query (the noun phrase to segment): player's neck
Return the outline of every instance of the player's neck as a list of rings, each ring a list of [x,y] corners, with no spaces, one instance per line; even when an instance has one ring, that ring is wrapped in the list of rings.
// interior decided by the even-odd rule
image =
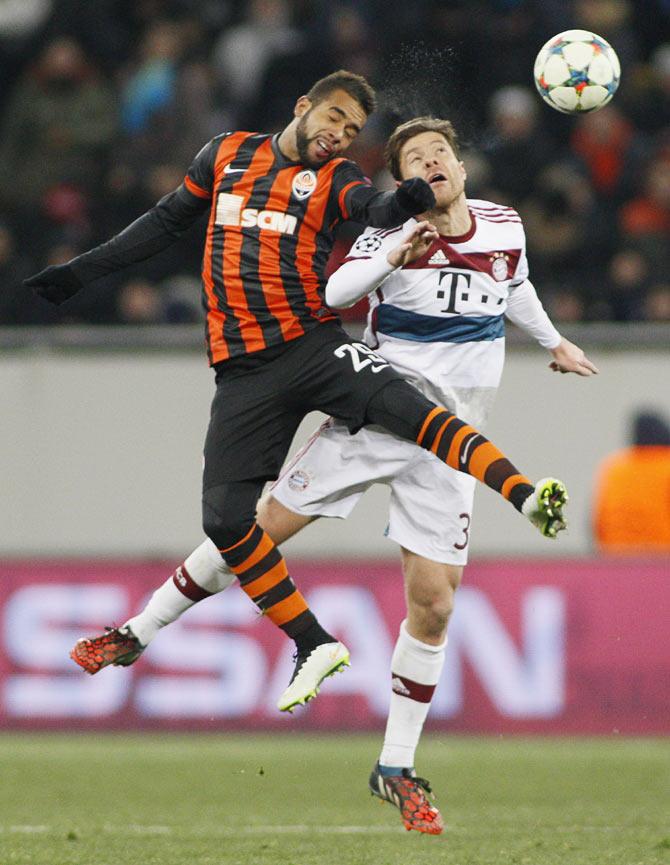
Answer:
[[[446,209],[442,209],[431,211],[424,216],[434,224],[439,234],[443,236],[452,237],[458,237],[464,235],[471,229],[472,223],[472,217],[468,209],[465,195],[462,195],[448,206]]]

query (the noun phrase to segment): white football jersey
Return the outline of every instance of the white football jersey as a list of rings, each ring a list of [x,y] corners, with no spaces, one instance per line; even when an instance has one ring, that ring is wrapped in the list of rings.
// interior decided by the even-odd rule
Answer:
[[[528,270],[522,221],[514,209],[481,200],[467,199],[473,225],[466,234],[456,237],[440,236],[421,258],[392,272],[369,296],[369,308],[365,341],[431,399],[446,406],[471,424],[480,427],[487,418],[501,377],[504,359],[504,316],[510,291],[528,278]],[[411,218],[402,226],[392,229],[366,229],[354,244],[345,262],[386,255],[417,222]]]

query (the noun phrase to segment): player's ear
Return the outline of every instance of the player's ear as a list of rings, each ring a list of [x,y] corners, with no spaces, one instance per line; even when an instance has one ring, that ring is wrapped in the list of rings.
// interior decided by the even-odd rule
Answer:
[[[465,167],[464,162],[460,161],[459,165],[463,179],[467,179],[467,173]]]
[[[312,105],[311,100],[305,95],[299,97],[294,108],[294,117],[301,117],[308,112]]]

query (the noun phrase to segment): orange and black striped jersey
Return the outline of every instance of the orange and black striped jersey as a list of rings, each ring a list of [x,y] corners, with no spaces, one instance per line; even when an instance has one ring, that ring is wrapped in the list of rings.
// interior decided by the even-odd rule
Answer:
[[[204,305],[207,313],[207,346],[211,365],[291,341],[321,323],[338,319],[324,302],[326,264],[333,244],[333,230],[339,222],[349,219],[380,228],[403,224],[410,214],[401,208],[394,193],[376,191],[353,161],[336,157],[315,170],[287,159],[279,149],[276,135],[232,131],[215,137],[197,154],[181,185],[114,238],[69,262],[82,284],[152,256],[176,241],[206,210],[210,211],[202,269]]]
[[[278,148],[276,136],[235,131],[215,138],[199,153],[187,173],[183,184],[190,193],[211,203],[202,271],[203,300],[207,313],[207,340],[210,360],[213,364],[237,355],[250,353],[296,338],[318,324],[337,318],[324,304],[325,275],[324,271],[333,243],[332,232],[337,223],[350,217],[348,203],[355,189],[364,188],[369,196],[371,187],[356,164],[343,158],[332,159],[316,171],[286,159]]]

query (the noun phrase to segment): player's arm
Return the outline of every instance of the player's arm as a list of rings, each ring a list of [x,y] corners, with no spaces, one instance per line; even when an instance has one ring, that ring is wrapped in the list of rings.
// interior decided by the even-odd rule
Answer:
[[[177,189],[163,197],[156,205],[111,239],[62,265],[51,266],[23,282],[51,303],[60,304],[70,298],[88,283],[98,278],[154,256],[174,243],[211,205],[211,193],[213,178],[213,156],[218,148],[218,143],[216,138],[199,153],[182,183]]]
[[[392,271],[417,259],[427,251],[431,244],[438,236],[435,226],[425,220],[416,224],[400,241],[389,249],[382,244],[379,249],[369,255],[365,254],[365,249],[376,236],[368,230],[357,240],[345,261],[331,276],[326,286],[325,293],[326,304],[336,308],[346,308],[352,306],[379,286]]]
[[[434,194],[428,183],[422,178],[412,178],[401,183],[394,192],[381,192],[372,186],[356,164],[345,159],[336,169],[333,179],[333,193],[337,198],[340,219],[352,220],[373,228],[387,228],[401,225],[411,217],[429,211],[435,204]]]
[[[597,368],[586,356],[582,349],[561,336],[551,321],[540,300],[531,281],[526,279],[510,289],[506,314],[510,321],[521,328],[534,338],[551,353],[554,359],[549,365],[552,370],[564,373],[572,372],[582,376],[590,376],[599,372]]]

